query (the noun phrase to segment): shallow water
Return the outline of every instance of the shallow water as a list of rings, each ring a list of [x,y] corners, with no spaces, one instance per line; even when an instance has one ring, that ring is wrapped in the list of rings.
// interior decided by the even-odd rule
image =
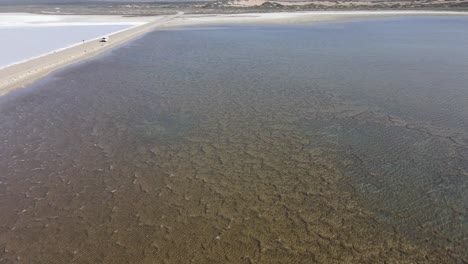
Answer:
[[[0,26],[0,47],[1,51],[0,62],[1,67],[16,63],[54,51],[80,42],[84,40],[89,40],[103,36],[133,26],[131,25],[85,25],[81,26]]]
[[[467,262],[468,168],[468,74],[468,18],[427,17],[390,19],[300,26],[228,26],[207,30],[187,29],[155,32],[96,59],[63,70],[29,88],[3,98],[0,102],[0,212],[0,258],[1,262],[48,263],[321,263],[462,263]]]

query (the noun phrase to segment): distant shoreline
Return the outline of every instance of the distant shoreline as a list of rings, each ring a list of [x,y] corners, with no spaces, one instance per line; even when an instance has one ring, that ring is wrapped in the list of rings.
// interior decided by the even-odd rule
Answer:
[[[286,24],[343,21],[357,19],[390,17],[413,16],[468,16],[468,12],[456,11],[312,11],[308,12],[253,13],[235,14],[193,15],[181,15],[184,13],[179,13],[175,15],[152,17],[144,17],[150,22],[145,24],[132,27],[111,35],[111,41],[106,43],[101,43],[97,39],[80,44],[76,44],[24,62],[0,69],[0,96],[4,95],[14,90],[28,85],[46,76],[52,72],[65,66],[87,59],[91,58],[105,51],[123,44],[135,38],[158,28],[173,28],[182,26],[224,24]]]
[[[384,10],[380,11],[357,11],[299,11],[293,12],[261,13],[224,14],[196,15],[198,14],[185,14],[182,18],[168,22],[164,26],[183,26],[198,25],[229,24],[298,24],[320,22],[335,22],[359,19],[392,17],[415,16],[468,16],[468,11],[413,11],[409,10],[393,11]]]
[[[39,14],[69,14],[92,15],[112,15],[135,16],[145,16],[166,15],[181,11],[187,14],[225,14],[258,13],[312,11],[357,11],[361,10],[374,11],[380,11],[384,10],[393,11],[399,10],[454,11],[468,11],[468,0],[431,0],[423,1],[401,0],[384,1],[376,0],[342,0],[338,1],[324,0],[204,0],[200,1],[137,1],[133,2],[129,1],[121,2],[111,1],[107,2],[90,1],[85,3],[81,2],[71,3],[41,4],[12,2],[9,6],[0,4],[0,12],[3,13],[25,12]]]

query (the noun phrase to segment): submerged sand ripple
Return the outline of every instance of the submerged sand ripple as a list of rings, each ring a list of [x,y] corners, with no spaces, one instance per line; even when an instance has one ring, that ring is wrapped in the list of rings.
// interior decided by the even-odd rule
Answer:
[[[438,152],[445,163],[434,165],[434,170],[454,169],[453,176],[467,175],[466,134],[443,131],[428,124],[412,122],[371,106],[344,100],[333,92],[303,83],[284,85],[289,81],[273,80],[277,86],[257,85],[266,81],[256,75],[248,77],[252,85],[237,85],[233,77],[223,76],[195,89],[186,76],[173,80],[176,85],[167,85],[165,76],[157,76],[153,82],[137,82],[147,75],[162,74],[157,71],[138,71],[133,81],[115,73],[120,67],[110,56],[62,72],[30,92],[7,101],[1,108],[0,159],[0,259],[1,263],[312,263],[459,263],[466,260],[466,240],[448,235],[460,222],[453,214],[444,224],[447,230],[422,219],[434,211],[429,210],[408,215],[416,217],[415,221],[392,224],[398,210],[387,205],[388,220],[376,209],[386,202],[376,198],[374,206],[365,199],[367,192],[381,192],[380,185],[393,187],[383,175],[404,175],[399,168],[372,167],[379,160],[403,166],[410,157],[397,158],[410,152],[404,148],[410,143],[419,144],[412,159],[421,166],[419,154]],[[462,206],[447,203],[448,210],[462,217],[467,213]],[[103,81],[97,70],[108,69],[115,78]],[[378,142],[383,138],[390,139],[393,148],[382,149]],[[420,230],[411,235],[412,222],[420,223]],[[365,140],[376,140],[373,144],[364,145],[360,136],[366,131]],[[426,206],[440,202],[436,195]]]

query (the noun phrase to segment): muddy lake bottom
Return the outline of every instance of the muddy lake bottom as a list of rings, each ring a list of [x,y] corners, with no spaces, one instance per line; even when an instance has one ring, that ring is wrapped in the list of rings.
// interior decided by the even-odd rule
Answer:
[[[295,26],[222,25],[215,27],[156,31],[99,57],[64,69],[31,86],[0,98],[0,263],[385,263],[466,263],[468,259],[468,74],[468,19],[460,17],[408,17]]]

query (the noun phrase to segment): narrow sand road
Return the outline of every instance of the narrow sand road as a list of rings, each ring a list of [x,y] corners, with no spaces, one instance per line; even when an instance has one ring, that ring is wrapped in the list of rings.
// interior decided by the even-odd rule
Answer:
[[[175,18],[182,16],[184,12],[180,12],[174,15],[165,16],[140,26],[133,27],[129,29],[109,35],[111,41],[103,43],[98,40],[93,40],[76,45],[72,47],[54,52],[25,62],[0,69],[0,96],[4,95],[13,90],[30,84],[55,70],[79,61],[93,57],[107,50],[113,48],[152,30]]]

